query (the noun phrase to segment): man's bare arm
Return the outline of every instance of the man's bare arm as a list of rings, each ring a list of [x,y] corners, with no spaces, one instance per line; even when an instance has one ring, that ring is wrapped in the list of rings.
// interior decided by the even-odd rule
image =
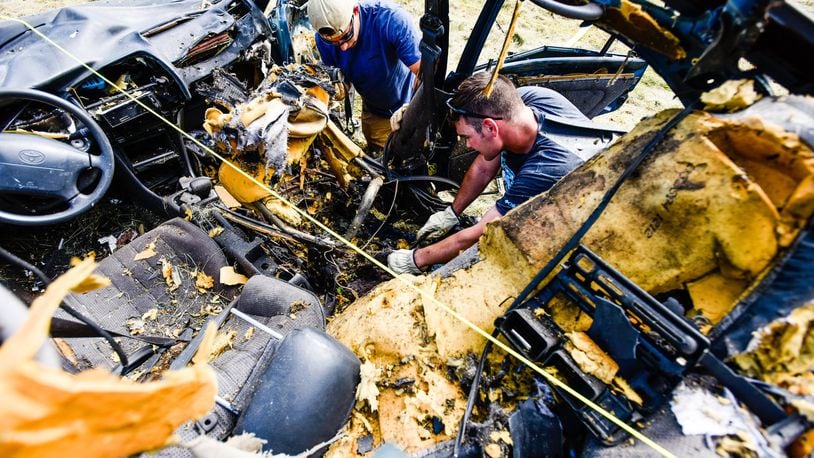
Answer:
[[[452,259],[462,251],[472,246],[480,237],[484,231],[486,223],[495,220],[501,216],[498,210],[493,206],[481,219],[476,225],[464,229],[436,243],[416,250],[414,257],[415,262],[418,267],[422,269],[433,264],[444,263]]]
[[[420,68],[421,60],[420,58],[418,61],[408,67],[410,70],[414,75],[418,76]]]
[[[413,87],[413,91],[415,91],[418,87],[421,81],[421,78],[419,73],[422,59],[419,59],[418,61],[408,67],[409,69],[416,77],[414,81]]]
[[[456,214],[460,215],[480,194],[495,177],[500,169],[500,161],[498,157],[488,162],[480,153],[470,166],[465,175],[460,188],[452,204],[452,207]]]

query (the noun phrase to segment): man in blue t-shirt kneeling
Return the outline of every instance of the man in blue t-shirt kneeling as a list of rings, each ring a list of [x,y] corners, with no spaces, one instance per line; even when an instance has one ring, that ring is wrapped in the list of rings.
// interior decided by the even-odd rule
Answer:
[[[466,146],[480,152],[465,175],[460,188],[452,204],[444,210],[432,215],[418,233],[417,239],[433,239],[444,235],[458,223],[458,215],[475,200],[502,168],[507,179],[507,192],[474,226],[462,230],[436,243],[414,250],[396,250],[388,256],[388,266],[397,273],[420,273],[428,266],[449,261],[461,251],[473,245],[483,233],[486,223],[498,218],[530,198],[547,190],[583,162],[578,156],[545,135],[545,116],[550,115],[584,121],[589,120],[576,107],[560,94],[552,90],[538,87],[524,87],[516,89],[508,78],[499,75],[490,97],[485,97],[484,90],[491,76],[489,72],[481,72],[464,80],[453,97],[447,103],[458,135],[466,142]]]
[[[369,146],[382,148],[391,131],[390,117],[412,97],[416,77],[420,68],[419,33],[408,12],[384,0],[339,0],[309,0],[307,8],[308,17],[313,27],[317,30],[316,41],[323,63],[341,69],[348,83],[352,84],[363,100],[362,129]]]

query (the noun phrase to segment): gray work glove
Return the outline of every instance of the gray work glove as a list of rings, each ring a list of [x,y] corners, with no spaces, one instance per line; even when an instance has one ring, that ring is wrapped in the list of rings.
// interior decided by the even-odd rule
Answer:
[[[422,228],[418,231],[416,240],[417,242],[425,239],[430,240],[436,239],[441,237],[451,230],[455,225],[459,223],[459,218],[450,205],[442,211],[437,212],[430,216]]]
[[[395,132],[400,129],[400,125],[403,118],[405,112],[409,104],[404,104],[402,107],[395,111],[391,117],[390,116],[390,121],[391,131]]]
[[[409,250],[403,249],[392,251],[387,257],[388,267],[398,274],[410,273],[413,274],[421,274],[422,272],[415,263],[414,255],[415,251],[414,249]]]

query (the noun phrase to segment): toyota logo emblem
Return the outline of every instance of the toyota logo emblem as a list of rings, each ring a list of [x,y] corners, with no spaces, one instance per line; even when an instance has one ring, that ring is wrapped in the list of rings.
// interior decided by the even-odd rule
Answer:
[[[35,150],[21,150],[18,155],[21,161],[27,164],[34,165],[42,164],[45,160],[45,154],[39,151]]]

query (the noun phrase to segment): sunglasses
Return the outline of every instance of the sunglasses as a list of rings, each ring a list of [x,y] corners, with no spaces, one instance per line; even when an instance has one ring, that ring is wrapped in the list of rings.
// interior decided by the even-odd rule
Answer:
[[[446,105],[452,113],[453,117],[457,117],[464,116],[473,118],[486,119],[501,120],[504,118],[494,116],[477,113],[467,110],[453,106],[451,102],[452,98],[446,100]]]
[[[345,44],[354,38],[354,23],[355,13],[351,18],[350,25],[347,31],[346,31],[337,39],[330,35],[320,32],[320,35],[330,44],[337,47],[341,46]]]

